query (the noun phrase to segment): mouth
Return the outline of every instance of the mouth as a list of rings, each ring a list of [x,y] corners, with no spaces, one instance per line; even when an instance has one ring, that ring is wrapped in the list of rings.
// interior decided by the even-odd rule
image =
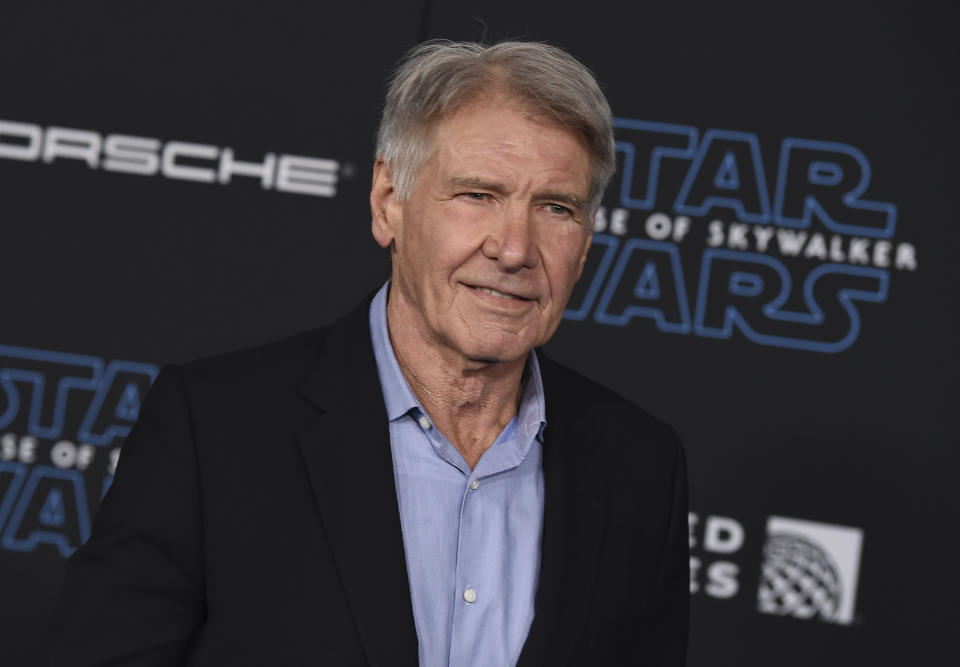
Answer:
[[[502,292],[493,288],[468,284],[467,286],[472,290],[488,295],[495,298],[507,301],[526,302],[534,300],[517,294]]]
[[[480,291],[495,297],[509,299],[519,299],[520,297],[510,294],[500,292],[491,288],[479,287]]]

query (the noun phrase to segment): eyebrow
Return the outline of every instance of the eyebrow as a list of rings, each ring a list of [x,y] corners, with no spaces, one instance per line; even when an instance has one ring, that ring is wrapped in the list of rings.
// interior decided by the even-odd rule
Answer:
[[[473,176],[465,177],[454,177],[450,179],[450,184],[454,187],[475,188],[490,191],[499,194],[508,194],[508,189],[505,185]],[[575,209],[582,210],[585,206],[585,201],[580,197],[573,193],[545,191],[537,194],[536,199],[549,200],[568,205]]]
[[[454,177],[450,179],[451,185],[456,188],[473,188],[492,191],[498,194],[506,194],[507,190],[506,186],[500,183],[489,181],[473,176],[466,177]]]

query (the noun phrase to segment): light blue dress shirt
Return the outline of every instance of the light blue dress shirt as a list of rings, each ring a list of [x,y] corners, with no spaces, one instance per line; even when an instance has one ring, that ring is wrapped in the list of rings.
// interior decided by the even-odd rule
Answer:
[[[369,310],[372,340],[389,422],[390,440],[402,531],[421,667],[503,667],[517,662],[534,616],[534,601],[539,573],[544,494],[542,467],[542,433],[545,422],[545,407],[539,365],[532,351],[526,367],[520,409],[472,471],[456,448],[434,427],[403,376],[389,339],[386,311],[389,282],[376,295]]]

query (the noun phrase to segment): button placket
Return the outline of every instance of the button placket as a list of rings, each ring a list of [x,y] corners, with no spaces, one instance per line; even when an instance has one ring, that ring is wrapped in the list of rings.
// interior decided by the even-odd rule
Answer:
[[[464,654],[473,644],[473,639],[485,616],[484,609],[491,603],[490,592],[485,590],[483,564],[487,545],[483,541],[484,527],[479,513],[484,501],[481,496],[474,497],[473,493],[480,487],[480,480],[473,476],[475,471],[467,475],[463,486],[461,506],[456,568],[457,602],[454,606],[450,649],[451,664],[469,664],[471,660],[464,661]]]

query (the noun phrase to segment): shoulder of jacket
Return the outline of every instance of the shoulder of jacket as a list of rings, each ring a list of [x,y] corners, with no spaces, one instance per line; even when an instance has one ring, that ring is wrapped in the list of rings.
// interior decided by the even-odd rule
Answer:
[[[179,366],[186,386],[213,384],[238,386],[253,383],[262,383],[268,379],[281,377],[294,382],[302,382],[312,370],[329,330],[328,326],[295,334],[286,338],[252,347],[219,354],[190,361]]]
[[[585,376],[572,368],[540,355],[538,359],[541,366],[549,415],[551,411],[551,401],[557,401],[557,413],[565,415],[579,415],[579,419],[589,421],[591,428],[606,434],[636,434],[649,443],[657,442],[671,450],[680,447],[680,440],[673,427],[618,393]]]

